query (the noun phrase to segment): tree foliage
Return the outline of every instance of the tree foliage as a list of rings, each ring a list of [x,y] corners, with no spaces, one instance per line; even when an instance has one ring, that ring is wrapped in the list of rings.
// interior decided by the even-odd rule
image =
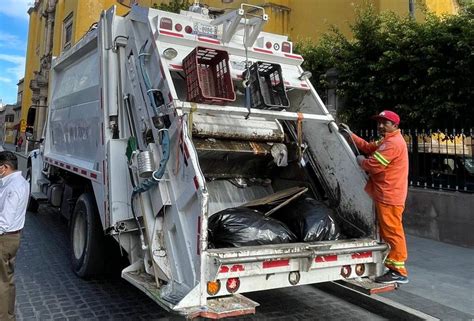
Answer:
[[[160,3],[158,6],[155,2],[152,7],[156,9],[157,9],[170,12],[179,13],[181,9],[182,10],[186,10],[188,9],[190,5],[189,0],[171,0],[167,3]]]
[[[474,5],[474,0],[458,0],[459,5],[463,7]]]
[[[306,58],[303,67],[313,73],[313,83],[320,93],[324,93],[328,86],[328,80],[325,74],[328,69],[335,68],[338,72],[337,94],[344,100],[344,108],[338,111],[338,117],[357,128],[367,128],[370,124],[369,117],[384,109],[392,109],[401,115],[403,127],[454,127],[473,126],[474,119],[474,8],[467,6],[460,14],[441,17],[427,15],[425,21],[418,22],[408,17],[404,18],[391,14],[378,15],[370,8],[359,11],[355,22],[351,27],[354,38],[348,39],[335,28],[316,44],[309,41],[297,43],[296,50]]]

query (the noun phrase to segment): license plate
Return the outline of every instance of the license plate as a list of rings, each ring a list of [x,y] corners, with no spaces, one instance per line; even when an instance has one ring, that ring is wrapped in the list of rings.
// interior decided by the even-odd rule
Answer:
[[[209,24],[199,23],[200,22],[195,22],[194,24],[193,33],[204,36],[212,38],[216,38],[217,36],[217,27],[213,26]]]

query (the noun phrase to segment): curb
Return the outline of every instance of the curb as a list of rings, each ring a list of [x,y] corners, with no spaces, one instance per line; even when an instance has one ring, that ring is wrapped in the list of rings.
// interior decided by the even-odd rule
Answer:
[[[428,320],[432,321],[440,319],[415,309],[409,307],[387,298],[374,294],[370,296],[352,289],[339,283],[331,282],[324,283],[317,286],[319,289],[327,293],[340,297],[349,302],[357,305],[378,315],[380,315],[389,319],[406,320]]]

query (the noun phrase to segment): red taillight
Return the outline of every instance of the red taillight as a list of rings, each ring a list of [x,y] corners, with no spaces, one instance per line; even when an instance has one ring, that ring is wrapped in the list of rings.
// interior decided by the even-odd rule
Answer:
[[[341,276],[345,277],[343,278],[347,278],[351,275],[352,269],[350,265],[346,265],[341,267],[341,273],[340,271]]]
[[[178,23],[179,24],[175,24],[175,30],[179,32],[183,31],[182,30],[182,25]]]
[[[185,28],[185,32],[189,34],[193,32],[193,28],[190,26],[186,26]]]
[[[162,17],[160,21],[160,27],[161,29],[172,30],[172,28],[173,24],[171,19],[166,17]]]
[[[266,42],[265,46],[266,46],[267,49],[271,49],[272,47],[272,43],[270,42]]]
[[[238,290],[240,286],[240,282],[239,278],[229,278],[226,283],[226,287],[228,292],[230,293],[234,293]]]
[[[289,53],[291,53],[291,43],[287,42],[283,42],[282,45],[282,52]]]

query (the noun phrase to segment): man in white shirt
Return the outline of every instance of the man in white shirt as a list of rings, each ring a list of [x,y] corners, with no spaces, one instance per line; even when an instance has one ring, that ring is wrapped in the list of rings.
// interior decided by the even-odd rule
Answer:
[[[15,258],[20,242],[20,233],[24,226],[27,204],[29,196],[29,184],[22,176],[20,171],[17,171],[18,162],[16,155],[9,151],[2,151],[0,154],[0,256],[0,320],[15,320],[15,299],[14,268]]]

